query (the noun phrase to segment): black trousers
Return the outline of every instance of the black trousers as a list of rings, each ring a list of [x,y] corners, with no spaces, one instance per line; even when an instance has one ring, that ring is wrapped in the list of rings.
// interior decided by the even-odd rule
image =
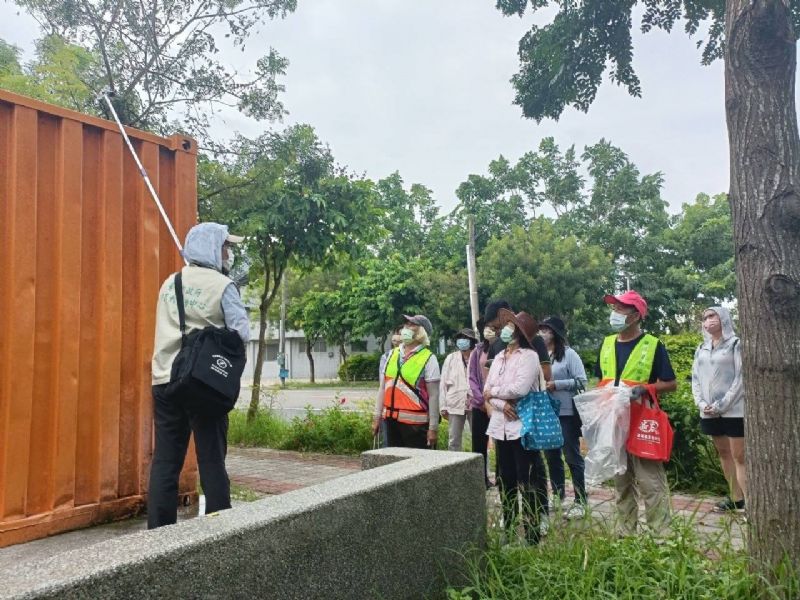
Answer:
[[[547,511],[547,495],[545,466],[540,452],[523,449],[520,439],[507,441],[495,440],[497,452],[499,475],[499,485],[505,528],[513,528],[518,520],[518,494],[522,496],[522,520],[527,541],[534,544],[540,541],[540,514]]]
[[[474,408],[472,411],[472,451],[481,454],[484,459],[484,470],[487,487],[490,483],[487,475],[488,471],[488,438],[486,434],[490,419],[488,415],[480,409]]]
[[[228,417],[205,417],[188,414],[183,408],[164,397],[165,384],[152,387],[154,403],[155,447],[151,466],[148,499],[148,529],[176,523],[177,519],[179,475],[183,466],[191,433],[193,432],[201,483],[206,500],[206,514],[230,508],[230,485],[225,466],[227,442]]]
[[[427,438],[428,424],[414,425],[401,423],[394,419],[385,419],[387,443],[389,447],[405,447],[425,449],[428,448]]]
[[[575,415],[559,416],[564,439],[564,444],[562,448],[545,451],[552,491],[563,501],[565,497],[565,473],[562,458],[562,451],[570,470],[575,494],[575,502],[586,504],[585,471],[584,459],[580,452],[581,422],[579,416]]]

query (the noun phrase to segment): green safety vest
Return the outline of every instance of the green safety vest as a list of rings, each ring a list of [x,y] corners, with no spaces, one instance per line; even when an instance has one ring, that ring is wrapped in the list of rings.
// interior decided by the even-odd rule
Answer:
[[[624,367],[619,379],[628,383],[645,384],[649,382],[659,338],[649,334],[645,334],[634,347]],[[616,381],[617,377],[616,348],[617,333],[605,337],[600,354],[600,364],[603,381]]]

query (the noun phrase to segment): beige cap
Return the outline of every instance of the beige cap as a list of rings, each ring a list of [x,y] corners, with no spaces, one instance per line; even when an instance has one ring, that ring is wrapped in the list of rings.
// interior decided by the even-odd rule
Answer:
[[[231,234],[228,234],[226,238],[226,242],[236,244],[243,242],[245,238],[243,236],[239,236]]]

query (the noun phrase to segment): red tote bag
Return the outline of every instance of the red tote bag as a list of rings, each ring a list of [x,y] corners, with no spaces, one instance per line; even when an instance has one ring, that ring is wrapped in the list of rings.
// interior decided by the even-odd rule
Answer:
[[[646,459],[663,462],[669,461],[672,449],[674,433],[666,413],[660,408],[656,391],[654,385],[646,385],[647,395],[642,397],[642,403],[631,402],[630,409],[630,428],[626,446],[628,453]]]

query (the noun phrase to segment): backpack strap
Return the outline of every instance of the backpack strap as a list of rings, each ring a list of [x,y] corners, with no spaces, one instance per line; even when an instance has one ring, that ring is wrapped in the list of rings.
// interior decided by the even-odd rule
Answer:
[[[182,340],[185,340],[186,335],[185,331],[186,329],[185,310],[182,283],[182,271],[178,271],[175,275],[174,280],[174,284],[179,320],[179,324],[181,332]]]

